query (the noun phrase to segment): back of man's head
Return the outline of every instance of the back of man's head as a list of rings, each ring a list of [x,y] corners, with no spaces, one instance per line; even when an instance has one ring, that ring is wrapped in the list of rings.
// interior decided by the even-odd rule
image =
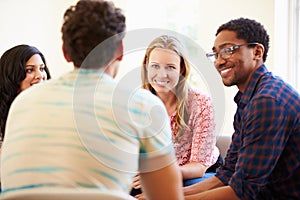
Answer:
[[[71,6],[64,14],[64,22],[61,30],[65,54],[73,62],[75,67],[82,67],[83,61],[85,61],[85,68],[96,68],[105,66],[113,57],[118,47],[124,36],[124,32],[126,28],[125,17],[122,13],[121,9],[115,7],[113,3],[111,2],[100,0],[80,0],[75,6]],[[88,62],[85,60],[91,51],[100,44],[104,42],[105,40],[105,48],[101,48],[96,51],[97,55],[94,55],[92,60]],[[109,41],[106,40],[110,37]]]

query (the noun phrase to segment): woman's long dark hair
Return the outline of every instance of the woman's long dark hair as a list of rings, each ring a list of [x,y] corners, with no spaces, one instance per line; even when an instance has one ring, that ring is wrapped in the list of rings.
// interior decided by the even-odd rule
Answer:
[[[44,55],[35,47],[27,45],[18,45],[8,50],[1,56],[0,63],[0,124],[1,128],[0,131],[2,140],[4,137],[5,126],[8,113],[11,104],[20,91],[20,84],[26,77],[26,63],[33,55],[38,54],[40,55],[45,65],[45,70],[47,74],[47,79],[50,79],[51,77]]]

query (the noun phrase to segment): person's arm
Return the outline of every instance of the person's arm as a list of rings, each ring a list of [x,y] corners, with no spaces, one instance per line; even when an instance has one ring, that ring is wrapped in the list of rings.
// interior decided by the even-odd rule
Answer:
[[[187,196],[193,195],[196,194],[209,190],[220,187],[224,186],[224,185],[217,177],[213,176],[209,178],[202,181],[186,187],[184,187],[184,195]]]
[[[241,109],[237,111],[240,113],[240,134],[242,134],[241,141],[239,142],[241,146],[238,150],[238,155],[235,170],[228,184],[241,199],[248,199],[250,198],[257,199],[260,191],[262,191],[270,181],[270,174],[272,174],[280,157],[285,149],[284,145],[289,136],[287,131],[289,128],[288,113],[283,104],[275,99],[270,97],[261,96],[257,95],[251,102],[247,104],[247,109]],[[268,152],[266,157],[266,152]]]
[[[139,158],[139,165],[138,170],[139,171],[143,194],[147,200],[184,200],[183,191],[183,185],[182,178],[175,154],[175,153],[172,141],[172,135],[171,128],[167,112],[165,107],[161,100],[156,96],[147,94],[147,104],[139,110],[146,110],[147,121],[140,117],[135,119],[145,128],[139,129],[139,139],[140,143]],[[147,124],[150,118],[151,122],[148,126]],[[151,99],[154,104],[150,104]],[[151,108],[151,112],[148,112],[149,108]]]
[[[223,200],[239,200],[234,191],[230,186],[224,186],[220,187],[210,190],[200,193],[193,195],[187,196],[186,195],[185,200]]]
[[[143,192],[145,199],[150,200],[164,200],[168,199],[177,200],[183,199],[182,180],[178,165],[175,161],[173,163],[161,169],[154,171],[144,173],[140,173],[141,182],[142,184]]]
[[[195,178],[202,177],[205,173],[208,167],[205,166],[200,163],[194,162],[181,166],[180,165],[180,169],[182,176],[183,180]]]
[[[193,135],[191,149],[191,154],[188,165],[187,163],[181,167],[183,179],[188,179],[202,177],[205,173],[208,167],[214,164],[217,159],[219,155],[216,148],[215,124],[214,109],[212,102],[210,97],[206,96],[195,90],[194,92],[190,92],[189,95],[191,95],[192,102],[189,104],[191,112],[189,125],[191,129]]]

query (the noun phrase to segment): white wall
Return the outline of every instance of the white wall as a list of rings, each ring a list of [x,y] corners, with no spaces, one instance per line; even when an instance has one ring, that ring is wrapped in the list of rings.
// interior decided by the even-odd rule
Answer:
[[[274,0],[208,0],[183,1],[181,0],[150,0],[114,0],[115,4],[123,9],[127,19],[128,30],[143,28],[170,28],[169,24],[173,25],[174,30],[183,34],[197,42],[205,51],[210,51],[215,37],[215,32],[219,25],[234,18],[243,17],[253,18],[261,22],[268,31],[271,37],[271,47],[267,63],[271,71],[273,66],[274,28]],[[61,34],[60,30],[64,11],[72,4],[76,3],[78,0],[0,0],[0,22],[1,26],[0,37],[0,54],[15,45],[24,43],[35,46],[41,50],[45,55],[53,78],[57,78],[63,73],[72,69],[72,65],[66,62],[63,57],[61,50]],[[232,127],[233,115],[235,111],[235,105],[233,102],[233,98],[237,90],[235,87],[225,88],[225,118],[221,125],[220,134],[232,134]],[[142,53],[134,56],[128,56],[129,59],[125,59],[121,71],[121,75],[131,69],[130,65],[136,65],[140,64]],[[179,8],[175,13],[170,14],[169,11],[171,6]]]
[[[273,66],[274,28],[274,0],[255,0],[251,1],[245,0],[200,0],[190,1],[174,0],[170,1],[152,0],[153,1],[130,0],[123,4],[128,21],[128,25],[129,29],[148,28],[146,27],[164,28],[169,27],[170,24],[174,24],[173,30],[181,33],[193,39],[206,51],[211,51],[217,28],[223,23],[235,18],[244,17],[255,19],[263,24],[270,34],[271,46],[266,64],[267,64],[272,71]],[[217,121],[221,127],[220,134],[233,134],[233,129],[232,124],[236,106],[233,99],[237,91],[237,87],[224,87],[225,93],[225,116],[223,121]],[[178,11],[174,13],[169,12],[171,6],[173,7],[177,7]],[[129,62],[134,66],[132,58]],[[205,90],[200,83],[199,87],[204,90]],[[192,28],[193,32],[189,32]]]
[[[60,28],[62,24],[63,14],[66,9],[77,0],[25,0],[27,1],[19,0],[0,0],[0,22],[1,26],[0,37],[0,52],[1,56],[7,49],[19,44],[27,44],[35,46],[44,54],[53,77],[57,77],[66,71],[72,69],[64,60],[61,50],[61,35]]]

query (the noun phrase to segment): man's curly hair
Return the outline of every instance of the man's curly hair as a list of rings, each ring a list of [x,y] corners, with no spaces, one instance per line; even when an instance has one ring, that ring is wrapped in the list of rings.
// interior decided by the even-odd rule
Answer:
[[[95,68],[104,66],[112,59],[117,48],[124,36],[123,32],[126,30],[125,17],[122,13],[121,9],[115,7],[113,3],[111,2],[100,0],[81,0],[75,5],[67,9],[64,15],[64,22],[61,30],[65,50],[67,55],[72,61],[76,67],[82,67],[83,62],[92,50],[107,39],[111,38],[104,51],[103,47],[102,50],[97,52],[97,58],[96,60],[97,64],[94,62],[88,66],[83,66],[87,68]]]
[[[219,27],[216,33],[216,37],[221,31],[226,30],[228,30],[236,32],[237,36],[238,39],[242,39],[249,43],[253,42],[257,42],[263,45],[265,50],[264,52],[263,59],[264,63],[266,60],[269,48],[269,36],[267,32],[263,26],[259,23],[257,21],[245,18],[239,18],[230,21],[224,24]]]

